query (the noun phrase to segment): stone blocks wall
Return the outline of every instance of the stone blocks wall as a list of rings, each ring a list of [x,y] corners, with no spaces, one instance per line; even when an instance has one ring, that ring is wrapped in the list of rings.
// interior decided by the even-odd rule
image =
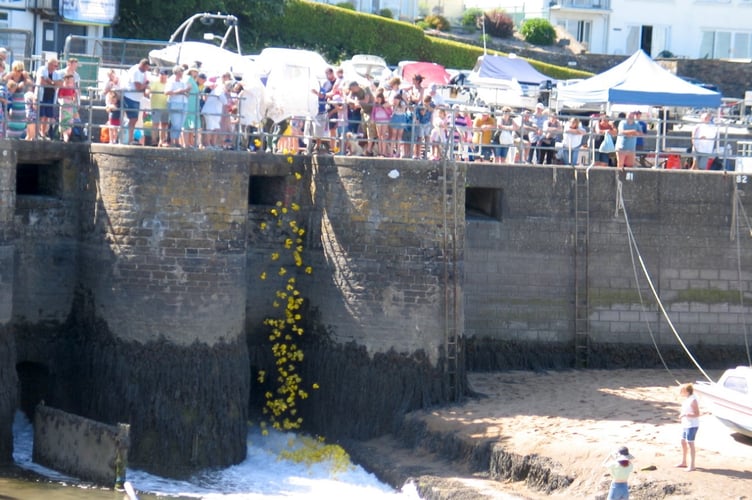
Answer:
[[[170,476],[205,467],[231,465],[245,457],[247,400],[250,389],[249,359],[244,338],[246,279],[245,243],[248,199],[247,154],[223,155],[222,161],[210,151],[167,152],[156,149],[106,148],[101,152],[93,145],[93,165],[96,169],[97,201],[90,214],[95,224],[84,236],[80,254],[88,266],[81,270],[82,313],[85,334],[101,346],[98,352],[91,349],[91,357],[109,362],[92,362],[96,368],[79,376],[102,392],[85,403],[83,413],[125,419],[133,424],[133,461]],[[116,398],[111,395],[112,386],[120,390]],[[106,383],[97,382],[104,372]]]
[[[731,240],[734,201],[737,191],[747,211],[752,205],[744,193],[749,189],[741,177],[706,172],[635,170],[624,174],[609,168],[596,168],[589,171],[589,239],[587,259],[587,294],[589,298],[589,333],[599,355],[592,362],[612,367],[615,358],[626,365],[644,362],[644,358],[625,359],[617,353],[627,345],[640,345],[652,350],[651,330],[658,343],[672,350],[678,345],[639,271],[639,289],[644,299],[642,305],[635,278],[623,210],[616,211],[620,191],[631,229],[659,295],[683,341],[703,351],[707,363],[718,363],[728,346],[743,346],[745,318],[751,309],[739,300],[739,293],[748,294],[752,280],[752,255],[746,229],[742,229],[739,254],[736,241]],[[510,367],[566,365],[574,357],[574,274],[575,184],[573,169],[508,166],[491,170],[484,166],[470,166],[468,173],[468,185],[501,189],[503,201],[500,220],[468,218],[466,257],[466,334],[470,340],[470,367],[479,358],[479,366],[502,368],[496,362],[508,362]],[[492,349],[520,350],[520,356],[499,355],[495,363],[476,344]],[[551,355],[546,362],[537,355],[529,355],[539,349]],[[741,265],[741,282],[736,266]]]
[[[113,487],[117,483],[122,484],[125,479],[129,441],[129,426],[125,424],[108,425],[74,415],[40,404],[35,410],[34,427],[33,460],[37,463],[72,476],[106,487]]]
[[[314,269],[312,275],[299,274],[298,284],[307,301],[305,337],[301,340],[306,361],[301,368],[304,382],[321,386],[302,405],[306,429],[333,438],[369,438],[393,430],[396,421],[404,412],[453,399],[452,391],[465,391],[464,366],[460,357],[452,385],[447,374],[446,334],[460,335],[458,348],[461,352],[464,227],[461,209],[464,197],[464,167],[413,161],[379,161],[321,156],[303,160],[297,157],[288,168],[275,170],[284,175],[268,205],[252,205],[248,216],[252,219],[248,248],[249,298],[247,317],[253,368],[270,372],[274,367],[262,322],[277,289],[284,290],[285,277],[276,276],[276,266],[283,265],[295,270],[293,263],[275,261],[272,268],[269,255],[280,250],[284,238],[257,230],[262,223],[273,226],[275,221],[267,215],[276,201],[300,204],[303,208],[297,218],[306,228],[304,261]],[[262,164],[252,163],[252,176],[272,176],[271,158]],[[255,388],[256,395],[275,390],[268,382]],[[303,178],[296,181],[292,171],[304,173]],[[266,270],[266,280],[258,278]]]
[[[26,387],[39,391],[23,400],[28,404],[41,396],[65,410],[106,422],[130,422],[134,431],[131,459],[156,472],[172,476],[211,466],[226,466],[242,460],[246,451],[247,400],[250,389],[249,358],[244,337],[245,280],[245,239],[248,181],[246,155],[226,155],[221,162],[209,153],[165,153],[156,149],[116,148],[97,145],[12,141],[18,156],[8,170],[15,175],[16,163],[34,167],[41,193],[18,196],[16,205],[5,211],[13,218],[2,228],[13,232],[17,254],[13,301],[13,322],[18,338],[0,339],[0,353],[6,347],[18,355],[8,363],[13,400],[10,407],[10,417],[16,405],[16,362],[32,377]],[[16,181],[8,181],[9,199],[15,200]],[[2,269],[13,270],[12,262]]]
[[[464,226],[461,210],[464,200],[463,165],[410,161],[373,161],[337,159],[336,163],[323,158],[314,165],[314,221],[312,227],[315,256],[319,258],[314,268],[320,277],[311,284],[310,295],[324,325],[331,325],[332,340],[341,344],[353,342],[366,347],[370,353],[394,350],[405,354],[422,350],[435,365],[438,361],[444,344],[445,331],[463,323],[462,303],[446,305],[448,294],[455,293],[461,298],[464,248]]]
[[[177,345],[188,345],[197,342],[213,345],[219,342],[232,342],[242,334],[245,302],[245,242],[248,178],[247,168],[242,155],[237,155],[236,162],[220,161],[209,152],[186,151],[170,155],[147,149],[139,152],[137,163],[132,154],[95,153],[92,158],[98,170],[96,215],[97,227],[85,236],[84,259],[95,264],[82,269],[84,281],[95,293],[100,314],[118,338],[140,342],[148,342],[162,337]]]
[[[13,303],[14,322],[18,324],[63,324],[71,311],[79,266],[78,244],[80,239],[81,229],[80,207],[85,205],[87,194],[94,193],[81,190],[89,171],[89,153],[84,147],[75,147],[64,153],[54,149],[53,145],[30,143],[17,146],[19,165],[35,173],[38,191],[15,195],[14,217],[15,241],[17,255]],[[15,179],[12,185],[15,192]]]

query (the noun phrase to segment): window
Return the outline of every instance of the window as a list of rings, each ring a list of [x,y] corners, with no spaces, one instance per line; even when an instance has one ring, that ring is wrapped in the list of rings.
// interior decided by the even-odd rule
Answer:
[[[9,28],[9,12],[0,11],[0,29],[4,29]],[[4,33],[0,33],[0,46],[6,47],[6,48],[10,45],[8,35]]]
[[[746,33],[735,33],[734,36],[733,51],[730,57],[737,58],[750,58],[750,34]]]
[[[576,37],[577,41],[583,44],[589,48],[591,39],[592,23],[591,21],[577,21],[577,28]]]
[[[746,379],[742,377],[738,376],[729,376],[724,382],[724,387],[731,390],[744,394],[747,394],[748,390]]]
[[[698,56],[700,58],[747,58],[752,56],[752,32],[709,31],[703,31]]]
[[[466,219],[491,219],[501,221],[501,212],[502,190],[495,188],[467,188],[466,191],[465,205]]]
[[[715,51],[715,58],[728,58],[731,53],[731,32],[716,32]]]

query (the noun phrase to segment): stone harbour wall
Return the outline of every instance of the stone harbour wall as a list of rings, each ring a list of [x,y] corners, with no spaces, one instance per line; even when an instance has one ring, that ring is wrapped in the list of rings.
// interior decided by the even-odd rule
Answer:
[[[636,256],[630,252],[629,229],[666,311],[683,341],[697,351],[700,361],[720,367],[744,360],[739,346],[744,345],[744,326],[751,309],[739,296],[749,294],[752,276],[749,230],[744,226],[742,210],[750,210],[747,177],[708,172],[637,170],[627,173],[607,168],[590,169],[584,189],[580,186],[580,203],[587,203],[587,216],[580,219],[587,227],[586,274],[579,293],[587,297],[587,331],[591,341],[589,367],[660,366],[652,338],[667,351],[669,361],[686,365],[688,361],[648,287]],[[574,169],[509,166],[492,174],[487,167],[474,166],[468,170],[468,186],[498,190],[502,198],[500,216],[469,218],[467,228],[465,288],[468,369],[540,368],[573,366],[574,358],[576,267],[576,179]],[[738,240],[732,239],[737,223],[743,224]]]
[[[13,217],[15,202],[16,153],[11,149],[3,149],[0,155],[0,464],[10,462],[12,458],[13,439],[11,429],[18,396],[17,392],[16,353],[12,322],[14,265]]]
[[[466,392],[465,370],[572,368],[575,364],[576,294],[588,297],[584,315],[589,341],[588,367],[657,366],[651,332],[672,363],[687,363],[641,277],[637,289],[627,227],[631,229],[659,294],[680,334],[704,363],[739,362],[748,307],[738,300],[750,292],[750,242],[743,227],[739,240],[729,238],[750,208],[748,177],[714,172],[595,169],[538,166],[471,164],[324,156],[313,157],[18,141],[6,141],[0,171],[0,461],[10,461],[12,415],[19,401],[28,413],[40,399],[57,408],[106,423],[130,423],[132,464],[170,477],[234,463],[244,458],[248,416],[261,407],[269,386],[258,383],[257,372],[275,367],[263,318],[271,315],[276,292],[293,275],[304,298],[303,379],[321,387],[300,405],[307,430],[330,437],[367,439],[394,430],[405,412],[446,402]],[[311,275],[285,257],[273,262],[272,254],[284,246],[284,228],[261,229],[276,221],[270,214],[277,204],[300,207],[292,216],[305,231],[303,257]],[[585,233],[588,241],[583,252],[576,243]],[[285,265],[289,274],[278,276],[278,265]]]

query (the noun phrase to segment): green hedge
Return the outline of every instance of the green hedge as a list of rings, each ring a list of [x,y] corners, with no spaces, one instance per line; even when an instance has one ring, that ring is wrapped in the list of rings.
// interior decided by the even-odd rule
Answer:
[[[474,66],[478,57],[483,54],[483,48],[425,35],[419,28],[410,24],[373,15],[355,12],[329,5],[298,0],[292,0],[285,6],[285,15],[276,21],[260,28],[261,40],[265,46],[283,46],[316,50],[328,60],[334,62],[345,60],[356,54],[372,54],[381,56],[391,65],[403,60],[433,61],[448,68],[470,69]],[[543,73],[555,79],[584,78],[592,74],[581,71],[530,60],[531,64]],[[503,54],[495,51],[488,51],[497,54]]]

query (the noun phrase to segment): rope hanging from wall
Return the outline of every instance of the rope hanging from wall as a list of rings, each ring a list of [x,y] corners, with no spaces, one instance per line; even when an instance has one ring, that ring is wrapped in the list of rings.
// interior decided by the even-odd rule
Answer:
[[[656,302],[662,315],[665,319],[671,331],[691,361],[709,382],[713,382],[709,376],[703,369],[688,348],[677,331],[657,292],[652,279],[648,271],[631,228],[627,211],[622,194],[622,181],[617,178],[617,212],[620,208],[626,225],[628,240],[634,275],[635,283],[639,297],[642,311],[652,342],[664,367],[674,379],[679,386],[680,384],[679,380],[673,375],[661,353],[653,331],[647,319],[647,310],[639,283],[638,264]]]

